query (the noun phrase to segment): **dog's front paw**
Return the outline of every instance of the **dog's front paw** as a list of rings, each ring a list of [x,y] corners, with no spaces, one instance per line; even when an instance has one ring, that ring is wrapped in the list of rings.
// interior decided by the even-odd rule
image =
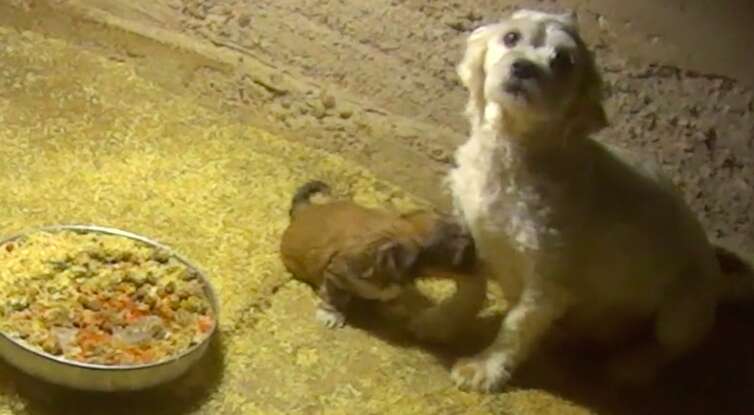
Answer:
[[[491,354],[459,360],[454,366],[451,373],[451,377],[457,387],[463,390],[491,393],[500,391],[511,378],[511,371],[508,364],[508,360],[504,353],[493,353]]]
[[[316,320],[326,327],[331,329],[340,328],[345,325],[345,316],[341,313],[337,311],[326,310],[321,308],[316,310],[315,315]]]

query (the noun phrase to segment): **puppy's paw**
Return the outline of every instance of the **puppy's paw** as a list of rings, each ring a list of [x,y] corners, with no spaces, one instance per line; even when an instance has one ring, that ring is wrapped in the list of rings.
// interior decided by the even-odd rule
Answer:
[[[476,357],[468,358],[459,360],[454,366],[451,372],[451,377],[457,387],[463,390],[489,393],[494,392],[499,392],[511,378],[511,369],[507,358],[504,353],[492,353]]]
[[[452,318],[448,318],[447,314],[438,309],[429,309],[410,321],[408,328],[412,335],[420,341],[436,343],[446,343],[452,340],[457,331]]]
[[[315,315],[316,320],[320,322],[324,326],[331,329],[340,328],[345,325],[345,316],[341,313],[337,311],[333,311],[322,309],[321,308],[316,310]]]

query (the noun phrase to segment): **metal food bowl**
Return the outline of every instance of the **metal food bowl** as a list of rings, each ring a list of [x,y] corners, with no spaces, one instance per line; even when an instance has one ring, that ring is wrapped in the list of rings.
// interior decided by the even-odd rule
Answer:
[[[209,300],[215,322],[209,334],[203,341],[168,359],[153,363],[134,365],[107,365],[84,363],[63,358],[34,349],[0,332],[0,354],[7,362],[30,375],[55,384],[82,390],[110,392],[138,390],[158,385],[175,379],[184,373],[206,353],[209,345],[217,330],[218,322],[218,303],[213,289],[205,274],[170,248],[148,238],[122,230],[90,225],[63,225],[40,228],[0,241],[0,245],[20,239],[32,233],[40,232],[73,231],[83,233],[95,233],[113,235],[135,240],[156,248],[166,250],[173,257],[197,273],[203,284],[205,293]]]

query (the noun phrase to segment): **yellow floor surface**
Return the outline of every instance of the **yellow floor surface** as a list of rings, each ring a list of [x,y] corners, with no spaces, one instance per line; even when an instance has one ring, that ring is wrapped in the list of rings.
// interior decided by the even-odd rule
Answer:
[[[180,380],[151,391],[121,395],[75,393],[40,383],[4,365],[0,366],[0,413],[69,414],[405,414],[579,414],[588,412],[550,394],[533,389],[513,389],[501,395],[491,396],[461,393],[452,387],[445,365],[425,350],[394,345],[366,331],[350,328],[332,332],[321,327],[312,318],[314,295],[306,288],[290,281],[277,256],[278,238],[286,225],[290,196],[296,187],[310,178],[321,178],[366,204],[408,209],[420,203],[391,186],[377,181],[367,170],[335,156],[299,146],[201,107],[198,98],[171,95],[138,77],[128,64],[116,62],[54,39],[0,27],[0,236],[41,225],[64,223],[92,223],[142,233],[172,246],[201,266],[210,275],[221,301],[221,337],[201,364]]]

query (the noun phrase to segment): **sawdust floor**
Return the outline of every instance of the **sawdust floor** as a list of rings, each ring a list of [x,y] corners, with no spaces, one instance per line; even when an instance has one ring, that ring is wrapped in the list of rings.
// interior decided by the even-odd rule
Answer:
[[[203,362],[178,381],[149,391],[111,395],[78,393],[39,382],[0,364],[0,413],[143,414],[357,414],[576,414],[593,412],[586,405],[610,414],[633,405],[602,406],[615,392],[603,389],[562,387],[580,383],[571,370],[554,371],[529,383],[523,374],[519,385],[502,394],[491,396],[461,393],[453,388],[447,374],[447,355],[403,342],[373,319],[361,319],[371,330],[352,328],[335,331],[324,330],[311,317],[315,298],[308,289],[290,281],[277,256],[278,238],[287,221],[286,213],[291,192],[301,183],[314,177],[326,180],[363,203],[407,209],[422,203],[373,177],[365,169],[335,156],[296,145],[203,108],[198,97],[171,95],[136,76],[129,64],[112,61],[58,41],[0,27],[0,234],[7,235],[34,226],[57,223],[94,223],[142,233],[171,245],[200,265],[210,275],[222,302],[220,335]],[[672,400],[689,393],[675,390],[662,392]],[[707,399],[694,399],[693,406],[702,408]]]

